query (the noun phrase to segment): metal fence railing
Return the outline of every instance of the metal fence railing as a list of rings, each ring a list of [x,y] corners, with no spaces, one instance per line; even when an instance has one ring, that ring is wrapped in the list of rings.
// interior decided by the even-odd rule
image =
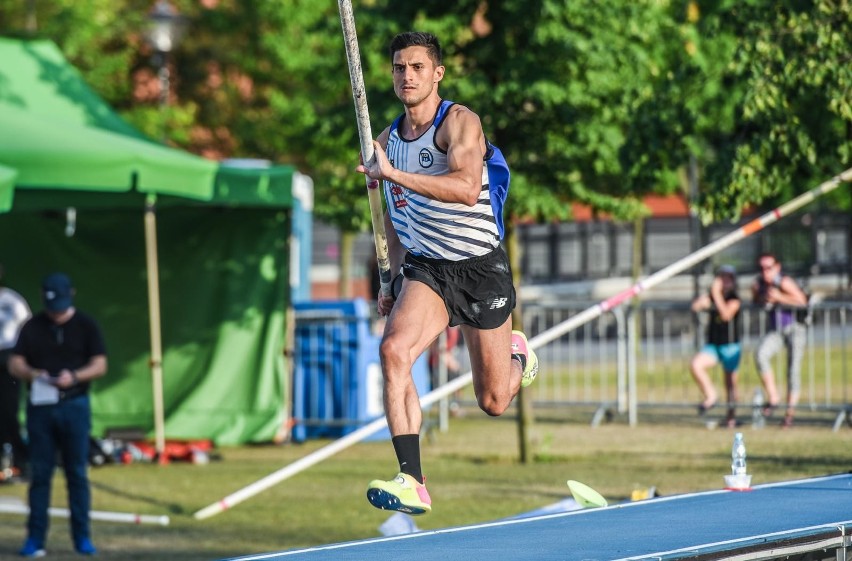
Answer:
[[[638,411],[670,411],[694,409],[702,397],[689,371],[690,361],[705,339],[706,315],[692,313],[688,302],[643,301],[635,306],[618,306],[537,348],[542,373],[529,389],[535,408],[589,408],[592,424],[598,424],[605,418],[627,413],[630,424],[638,423]],[[344,435],[382,415],[378,338],[370,324],[372,307],[363,304],[357,311],[333,309],[297,310],[293,393],[294,437]],[[825,421],[833,418],[835,431],[845,422],[852,424],[852,303],[824,302],[814,305],[802,365],[802,385],[798,412],[808,412]],[[738,378],[739,398],[736,408],[739,420],[752,411],[754,391],[761,385],[753,353],[768,328],[766,311],[746,305],[741,311],[743,352]],[[524,328],[528,335],[543,333],[589,308],[583,303],[525,304],[523,311]],[[458,401],[463,406],[476,407],[472,389],[468,386],[437,402],[441,428],[447,427],[450,400]],[[773,358],[773,367],[782,402],[786,392],[786,350]],[[428,390],[430,374],[424,363],[419,365],[414,377],[422,397]],[[437,369],[432,386],[443,385],[447,375],[439,359]],[[715,367],[714,381],[723,403],[722,367]],[[466,352],[462,348],[458,353],[462,373],[470,370]]]
[[[625,306],[614,309],[547,344],[537,350],[542,373],[531,388],[535,407],[589,406],[594,412],[591,422],[598,423],[606,413],[627,413],[632,406],[638,409],[695,408],[702,397],[689,372],[690,361],[705,340],[706,314],[693,314],[688,302],[664,302],[644,301],[635,307]],[[852,304],[824,302],[814,305],[812,319],[807,327],[807,344],[802,363],[802,386],[798,410],[833,415],[835,431],[845,421],[852,424],[852,326],[849,321]],[[738,378],[739,398],[737,405],[738,416],[751,412],[754,393],[761,384],[754,357],[758,342],[768,329],[765,310],[745,305],[742,311],[742,335],[743,351]],[[524,328],[528,334],[540,333],[587,308],[583,303],[524,305]],[[773,368],[782,403],[786,395],[786,350],[773,357]],[[714,382],[722,398],[724,388],[721,366],[714,369]],[[468,388],[466,396],[473,399]]]

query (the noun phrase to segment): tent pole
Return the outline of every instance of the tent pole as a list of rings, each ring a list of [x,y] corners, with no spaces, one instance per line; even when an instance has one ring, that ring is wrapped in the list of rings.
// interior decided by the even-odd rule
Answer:
[[[148,288],[150,339],[151,349],[150,363],[152,378],[152,388],[154,407],[155,446],[159,464],[167,463],[165,452],[163,384],[161,325],[156,220],[156,195],[151,194],[146,198],[145,207],[145,239]]]

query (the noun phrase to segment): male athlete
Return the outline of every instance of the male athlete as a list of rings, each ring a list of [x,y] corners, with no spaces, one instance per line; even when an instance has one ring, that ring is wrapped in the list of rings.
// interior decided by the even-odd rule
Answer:
[[[470,356],[474,389],[480,409],[493,416],[503,414],[520,388],[534,381],[539,364],[523,333],[511,329],[511,313],[516,301],[509,262],[500,244],[502,236],[502,209],[505,192],[490,182],[485,160],[491,153],[477,115],[464,106],[441,100],[437,88],[445,73],[439,40],[429,33],[408,32],[395,36],[390,45],[394,91],[404,106],[404,113],[379,135],[373,159],[357,167],[358,171],[383,182],[387,207],[385,218],[391,271],[402,271],[393,281],[392,296],[378,295],[378,312],[388,318],[380,348],[384,382],[384,407],[401,473],[389,481],[375,480],[368,485],[367,498],[375,507],[420,515],[432,511],[421,468],[419,438],[422,412],[410,369],[416,359],[447,326],[459,325]]]

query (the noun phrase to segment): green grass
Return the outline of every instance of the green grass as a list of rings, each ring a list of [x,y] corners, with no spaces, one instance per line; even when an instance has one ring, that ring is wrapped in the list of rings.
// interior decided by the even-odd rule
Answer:
[[[192,513],[316,450],[329,441],[314,441],[299,445],[239,447],[216,450],[222,458],[207,465],[174,464],[167,466],[145,464],[111,465],[91,470],[93,501],[96,510],[170,515],[171,526],[162,527],[93,522],[93,536],[102,558],[141,561],[169,559],[206,560],[374,537],[390,513],[373,509],[363,497],[367,482],[374,477],[391,477],[397,469],[389,441],[360,443],[205,522],[192,519]],[[489,521],[531,510],[568,497],[566,479],[577,479],[593,486],[612,502],[627,500],[633,488],[654,486],[664,495],[721,488],[730,467],[731,430],[709,430],[690,413],[644,412],[641,425],[630,429],[621,418],[594,429],[587,425],[593,411],[575,407],[569,411],[541,408],[533,432],[537,461],[530,465],[518,464],[517,428],[512,414],[493,420],[472,409],[464,419],[453,419],[448,433],[434,433],[423,443],[423,462],[434,504],[434,513],[415,519],[420,529],[434,529]],[[831,432],[832,416],[802,414],[800,425],[786,432],[773,425],[759,431],[744,426],[750,472],[755,484],[843,472],[852,468],[852,450],[848,445],[852,428],[845,425],[839,432]],[[0,558],[12,558],[24,537],[24,516],[0,515]],[[54,519],[47,547],[51,560],[79,559],[71,550],[66,519]],[[64,479],[56,472],[53,506],[65,506]],[[25,485],[0,486],[0,495],[26,498]]]

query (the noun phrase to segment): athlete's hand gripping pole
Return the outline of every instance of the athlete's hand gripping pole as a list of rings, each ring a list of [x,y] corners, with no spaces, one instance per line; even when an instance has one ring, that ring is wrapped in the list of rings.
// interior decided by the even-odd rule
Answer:
[[[374,149],[359,50],[351,0],[338,0],[339,9],[347,57],[351,84],[355,107],[362,157],[365,164],[374,158]],[[379,270],[382,294],[391,295],[391,276],[386,233],[384,223],[381,194],[379,188],[379,182],[365,175],[378,265]]]

